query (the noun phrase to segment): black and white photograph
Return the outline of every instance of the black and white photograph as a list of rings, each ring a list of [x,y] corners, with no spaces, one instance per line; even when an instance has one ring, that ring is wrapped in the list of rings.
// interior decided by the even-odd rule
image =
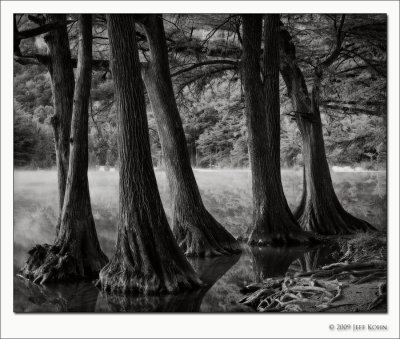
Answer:
[[[1,25],[2,99],[2,194],[2,299],[6,283],[8,295],[0,310],[14,320],[1,320],[8,337],[170,337],[355,337],[396,338],[399,333],[399,209],[399,24],[398,1],[355,1],[346,9],[346,2],[294,1],[298,6],[291,11],[289,2],[237,1],[207,2],[191,2],[72,1],[60,2],[2,3]],[[168,323],[172,327],[187,321],[181,330],[160,329]],[[54,325],[75,327],[75,334]],[[110,317],[120,325],[106,324]],[[196,332],[192,326],[209,328]]]

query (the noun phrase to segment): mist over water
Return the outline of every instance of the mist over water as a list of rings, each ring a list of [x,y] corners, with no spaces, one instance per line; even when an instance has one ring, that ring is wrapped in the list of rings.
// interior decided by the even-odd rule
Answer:
[[[20,267],[25,260],[27,251],[37,243],[51,243],[54,239],[58,208],[57,183],[57,171],[49,170],[28,171],[16,170],[14,174],[14,265]],[[236,237],[243,235],[251,223],[252,210],[251,183],[251,175],[249,170],[207,170],[195,169],[194,173],[206,207],[227,230]],[[353,173],[332,173],[335,190],[342,204],[350,213],[371,223],[380,230],[386,229],[387,220],[386,213],[386,172],[373,172]],[[112,254],[116,236],[118,209],[118,172],[105,172],[90,170],[89,175],[90,191],[93,213],[100,242],[104,251],[108,256]],[[302,189],[302,170],[282,170],[282,178],[284,189],[289,205],[293,210],[300,200]],[[171,217],[171,210],[168,185],[165,172],[156,169],[156,176],[160,193],[167,216]]]

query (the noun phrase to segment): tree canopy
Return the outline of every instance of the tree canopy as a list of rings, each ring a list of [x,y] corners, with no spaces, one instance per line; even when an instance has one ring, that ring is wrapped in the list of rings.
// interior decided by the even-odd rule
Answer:
[[[183,123],[190,154],[192,165],[200,167],[248,167],[247,133],[245,126],[243,89],[239,72],[242,37],[240,15],[207,14],[163,15],[171,73],[177,102]],[[384,167],[386,160],[386,93],[387,89],[386,68],[386,15],[354,15],[345,15],[342,25],[343,42],[334,62],[328,67],[321,84],[321,113],[328,160],[330,164],[346,165],[355,163],[370,167]],[[44,18],[40,15],[15,15],[15,22],[18,32],[14,66],[15,120],[15,135],[26,136],[27,143],[15,142],[15,162],[16,166],[48,167],[55,164],[51,133],[48,129],[49,115],[52,105],[50,76],[44,65],[48,51],[42,34],[36,35],[50,27],[37,21]],[[116,117],[112,78],[109,68],[109,46],[106,23],[104,15],[95,15],[93,22],[93,71],[89,115],[89,150],[90,166],[118,166]],[[334,52],[337,37],[336,33],[341,24],[341,15],[309,14],[287,14],[281,16],[281,24],[290,34],[296,47],[298,61],[308,86],[311,86],[314,69]],[[302,165],[301,144],[298,130],[293,120],[293,111],[284,83],[281,78],[281,162],[283,166]],[[163,166],[163,156],[150,103],[146,98],[151,140],[153,165]],[[69,15],[67,21],[72,59],[76,64],[77,52],[77,16]],[[143,28],[138,27],[136,32],[141,62],[149,61],[149,48]]]

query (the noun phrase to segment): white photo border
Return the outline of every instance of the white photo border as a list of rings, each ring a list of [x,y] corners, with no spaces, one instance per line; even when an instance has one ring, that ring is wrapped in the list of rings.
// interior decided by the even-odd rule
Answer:
[[[1,338],[53,338],[57,336],[65,338],[114,338],[148,337],[181,338],[198,337],[263,338],[267,337],[280,338],[296,337],[301,338],[399,338],[399,115],[399,1],[393,1],[23,1],[9,2],[1,1],[1,8]],[[13,112],[13,62],[12,13],[151,13],[156,11],[160,13],[346,13],[388,13],[388,148],[388,249],[389,261],[388,294],[388,314],[205,314],[33,314],[13,314]],[[388,331],[352,331],[342,332],[328,329],[330,324],[375,324],[388,326]]]

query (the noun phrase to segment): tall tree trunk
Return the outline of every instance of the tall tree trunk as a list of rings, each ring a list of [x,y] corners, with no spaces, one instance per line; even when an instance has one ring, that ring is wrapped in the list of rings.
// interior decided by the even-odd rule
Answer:
[[[214,219],[204,206],[190,163],[190,159],[183,127],[175,99],[169,68],[168,54],[162,18],[160,15],[146,15],[141,21],[145,29],[150,48],[151,61],[142,69],[143,77],[157,124],[160,137],[171,195],[173,215],[172,226],[174,234],[181,249],[189,256],[210,256],[234,253],[240,251],[240,246],[233,236],[225,230],[223,226]]]
[[[201,282],[179,248],[170,229],[161,201],[152,164],[146,110],[135,31],[134,15],[107,15],[112,65],[112,71],[118,110],[119,148],[120,170],[119,197],[119,217],[117,241],[114,255],[109,264],[103,268],[100,274],[100,282],[104,290],[119,293],[139,293],[148,294],[166,292],[172,293],[184,289],[193,288]]]
[[[70,146],[69,144],[73,104],[74,88],[74,79],[73,66],[71,62],[71,56],[65,14],[48,14],[46,16],[48,23],[56,23],[61,25],[60,28],[53,30],[46,34],[44,38],[48,46],[49,62],[47,65],[51,78],[53,100],[54,114],[51,119],[54,133],[58,179],[59,209],[59,215],[57,223],[57,234],[59,229],[61,218],[61,213],[63,206],[68,171]]]
[[[242,75],[245,94],[246,111],[253,194],[253,224],[249,239],[250,244],[264,245],[270,243],[279,245],[291,243],[309,242],[309,235],[303,232],[291,212],[286,200],[282,187],[280,167],[280,115],[279,92],[279,50],[278,46],[279,32],[279,15],[266,15],[264,29],[264,48],[266,52],[264,56],[264,82],[262,84],[260,64],[262,29],[262,15],[243,15],[243,42]]]
[[[23,270],[23,274],[29,278],[40,283],[62,281],[80,278],[94,279],[101,269],[107,262],[107,258],[100,248],[91,209],[87,172],[88,168],[88,109],[91,83],[92,61],[92,22],[91,15],[79,15],[79,43],[77,77],[74,99],[73,115],[71,127],[71,146],[68,176],[59,231],[54,246],[44,245],[39,245],[29,252],[31,256]]]
[[[310,98],[303,74],[298,65],[296,59],[295,48],[290,35],[286,30],[281,30],[280,35],[280,52],[281,56],[280,69],[283,78],[286,84],[296,118],[297,123],[302,136],[303,150],[304,172],[303,196],[300,204],[294,214],[303,229],[317,233],[326,235],[350,233],[360,231],[365,231],[374,229],[370,224],[347,213],[339,202],[334,190],[325,151],[321,118],[319,108],[320,83],[322,74],[317,70],[312,91]]]

